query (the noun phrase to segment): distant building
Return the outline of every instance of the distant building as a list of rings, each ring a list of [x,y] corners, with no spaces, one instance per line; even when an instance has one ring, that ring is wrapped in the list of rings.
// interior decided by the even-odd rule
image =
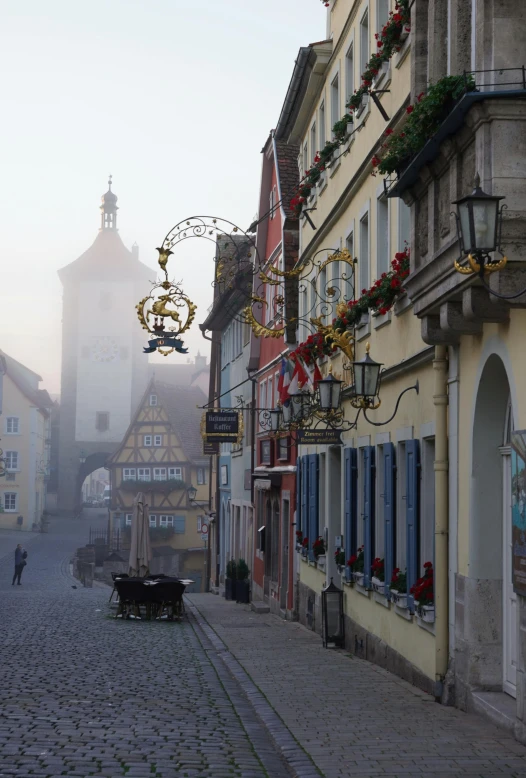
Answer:
[[[108,191],[102,197],[100,231],[92,245],[80,258],[58,271],[63,287],[63,323],[59,453],[58,468],[58,510],[72,514],[79,508],[82,483],[89,473],[104,465],[107,457],[119,445],[148,382],[148,356],[143,353],[144,335],[137,321],[135,306],[150,288],[155,272],[140,262],[136,244],[130,252],[124,245],[117,231],[117,196],[112,192],[110,179]]]
[[[0,480],[0,527],[30,531],[34,525],[41,522],[45,505],[47,481],[49,476],[50,428],[50,410],[53,404],[46,390],[39,389],[41,377],[5,353],[0,351],[0,356],[4,368],[3,383],[2,415],[0,419],[0,434],[6,473]]]
[[[111,494],[111,521],[113,545],[126,548],[129,544],[132,520],[133,501],[139,491],[146,495],[150,513],[150,533],[154,554],[152,572],[176,573],[196,580],[196,590],[204,589],[205,560],[204,545],[201,535],[201,525],[209,504],[209,458],[202,455],[202,442],[200,434],[201,411],[196,406],[205,403],[206,399],[197,388],[174,386],[152,379],[143,398],[119,447],[106,463],[110,472]],[[188,487],[194,487],[197,491],[194,501],[189,498]]]

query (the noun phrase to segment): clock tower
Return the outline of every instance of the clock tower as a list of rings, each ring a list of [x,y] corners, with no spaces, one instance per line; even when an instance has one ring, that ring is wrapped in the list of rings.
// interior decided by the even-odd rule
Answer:
[[[58,271],[63,287],[62,360],[57,507],[71,516],[79,507],[81,485],[86,475],[104,464],[108,455],[116,449],[124,436],[136,407],[146,388],[148,377],[148,356],[143,353],[144,335],[136,316],[135,306],[148,289],[156,273],[139,261],[137,245],[127,250],[120,237],[117,228],[117,196],[113,193],[110,175],[107,192],[102,196],[100,230],[91,247],[76,260]]]

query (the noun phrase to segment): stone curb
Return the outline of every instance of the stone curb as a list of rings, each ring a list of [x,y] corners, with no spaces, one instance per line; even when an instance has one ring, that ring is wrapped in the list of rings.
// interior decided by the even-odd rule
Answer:
[[[291,773],[294,778],[319,778],[324,775],[318,768],[310,756],[299,744],[272,706],[225,644],[209,624],[196,606],[189,599],[185,597],[187,609],[234,679],[240,686],[256,715],[264,725],[277,749],[282,755]]]

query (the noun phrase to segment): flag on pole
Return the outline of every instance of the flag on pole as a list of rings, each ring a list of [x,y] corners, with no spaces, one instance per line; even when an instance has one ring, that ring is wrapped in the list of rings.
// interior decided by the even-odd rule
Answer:
[[[309,390],[314,393],[317,389],[318,383],[322,378],[322,375],[316,362],[312,370],[308,365],[304,364],[304,368],[307,375]]]
[[[288,400],[289,393],[288,388],[290,384],[292,375],[292,364],[289,359],[282,358],[280,372],[278,382],[278,393],[280,401],[282,405]]]
[[[291,381],[288,387],[288,396],[296,393],[307,383],[309,379],[304,367],[300,359],[296,357],[294,370],[292,376]]]

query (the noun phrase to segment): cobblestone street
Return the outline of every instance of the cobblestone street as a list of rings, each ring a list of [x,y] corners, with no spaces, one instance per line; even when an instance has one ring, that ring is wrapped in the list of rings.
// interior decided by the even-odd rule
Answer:
[[[0,537],[0,577],[2,628],[2,686],[0,728],[0,778],[7,776],[166,778],[185,776],[308,777],[379,776],[526,776],[526,748],[484,720],[435,704],[432,699],[385,671],[343,653],[324,650],[318,637],[301,627],[206,594],[189,596],[190,621],[182,624],[121,622],[113,619],[108,608],[108,587],[83,588],[69,575],[69,560],[75,547],[86,542],[88,523],[53,521],[48,535],[21,536],[30,554],[20,587],[11,587],[13,537]]]

